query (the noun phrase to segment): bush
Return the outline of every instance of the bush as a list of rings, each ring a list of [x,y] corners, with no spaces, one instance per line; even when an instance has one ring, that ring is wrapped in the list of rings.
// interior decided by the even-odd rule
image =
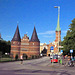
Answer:
[[[36,56],[32,55],[32,59],[36,58],[34,57]]]
[[[26,54],[26,59],[27,61],[28,57]]]
[[[26,61],[28,57],[24,52],[23,57],[24,61],[26,58]]]
[[[36,59],[40,57],[37,55],[32,55],[32,59]]]
[[[15,59],[16,60],[18,60],[18,54],[16,54]]]
[[[2,55],[3,58],[10,58],[10,55]]]

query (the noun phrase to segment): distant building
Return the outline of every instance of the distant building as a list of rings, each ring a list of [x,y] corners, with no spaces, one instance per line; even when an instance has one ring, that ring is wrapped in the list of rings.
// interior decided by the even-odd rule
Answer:
[[[38,56],[40,55],[40,41],[39,41],[35,27],[34,28],[32,36],[30,40],[29,41],[29,36],[28,38],[27,34],[24,34],[24,36],[21,40],[19,30],[18,25],[15,33],[14,36],[11,41],[11,53],[15,59],[15,57],[17,53],[20,59],[20,56],[25,54],[26,55],[29,57],[32,57],[33,55]]]
[[[0,40],[4,40],[1,38],[1,32],[0,35]]]

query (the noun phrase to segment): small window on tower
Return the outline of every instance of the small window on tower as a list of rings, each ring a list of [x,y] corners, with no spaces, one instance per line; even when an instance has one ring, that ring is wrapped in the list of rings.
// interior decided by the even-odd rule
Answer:
[[[15,44],[15,42],[12,43]]]
[[[34,43],[33,44],[34,46]]]

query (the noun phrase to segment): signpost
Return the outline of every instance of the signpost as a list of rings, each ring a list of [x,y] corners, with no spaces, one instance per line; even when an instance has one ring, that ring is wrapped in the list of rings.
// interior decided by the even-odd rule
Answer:
[[[55,47],[51,46],[50,49],[52,53],[52,66],[53,64],[53,56],[54,48]]]
[[[61,55],[63,52],[63,50],[61,50],[60,53]]]
[[[62,56],[63,50],[60,51],[61,57],[60,62],[58,63],[62,64]]]
[[[54,47],[52,46],[49,48],[52,50],[54,50]]]
[[[51,52],[54,52],[54,47],[52,45],[50,48]]]
[[[72,57],[73,50],[71,49],[70,51],[71,55],[71,59]]]

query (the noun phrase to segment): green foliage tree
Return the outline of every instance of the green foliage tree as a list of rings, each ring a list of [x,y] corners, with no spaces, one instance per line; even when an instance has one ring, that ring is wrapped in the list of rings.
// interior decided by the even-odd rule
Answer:
[[[64,53],[64,54],[68,54],[71,48],[72,50],[73,48],[74,52],[73,54],[75,54],[75,17],[72,21],[72,22],[69,26],[69,30],[67,32],[66,37],[65,35],[63,42],[62,40],[62,44],[64,48],[63,47]]]
[[[18,54],[16,54],[15,59],[16,60],[18,60]]]
[[[0,40],[0,51],[3,53],[1,54],[10,53],[11,43],[12,42],[8,41]]]
[[[28,57],[27,54],[24,53],[23,56],[24,61],[26,58],[26,61]]]

